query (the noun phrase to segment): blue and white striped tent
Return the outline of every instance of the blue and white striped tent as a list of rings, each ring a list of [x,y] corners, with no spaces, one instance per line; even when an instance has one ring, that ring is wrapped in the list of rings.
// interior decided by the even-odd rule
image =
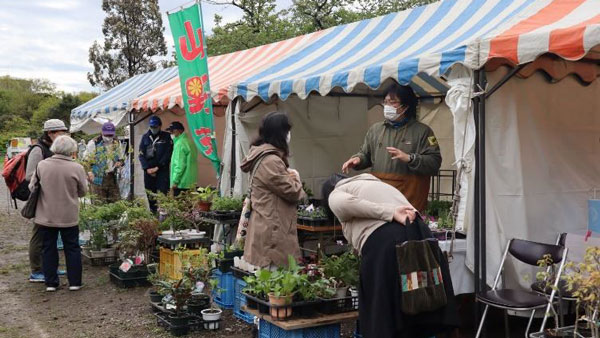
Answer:
[[[126,122],[125,116],[133,99],[157,87],[167,81],[177,76],[177,67],[164,68],[148,73],[137,75],[127,80],[115,87],[80,106],[72,110],[71,115],[71,132],[82,130],[85,132],[98,132],[101,124],[109,120],[117,125],[121,125]]]
[[[274,95],[285,101],[292,93],[304,100],[311,92],[326,95],[337,87],[346,92],[351,92],[359,85],[364,85],[377,90],[386,79],[393,79],[404,85],[410,84],[421,97],[444,95],[447,87],[441,78],[455,63],[461,63],[472,69],[479,69],[491,59],[503,59],[514,65],[532,61],[540,55],[550,53],[572,60],[579,59],[600,42],[600,0],[444,0],[436,3],[384,16],[335,27],[308,35],[299,41],[294,49],[277,62],[240,82],[233,84],[229,91],[229,98],[240,97],[248,101],[257,96],[266,101]]]

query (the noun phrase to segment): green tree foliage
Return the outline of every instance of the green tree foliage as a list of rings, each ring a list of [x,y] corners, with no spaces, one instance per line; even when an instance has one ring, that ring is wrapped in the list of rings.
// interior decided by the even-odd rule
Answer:
[[[242,10],[244,16],[239,20],[229,23],[223,23],[223,19],[219,14],[215,15],[215,26],[211,35],[207,37],[208,55],[220,55],[279,41],[331,27],[400,11],[422,5],[428,4],[439,0],[293,0],[293,4],[289,8],[277,10],[275,0],[236,0],[226,1],[214,0],[209,2],[213,4],[226,5],[232,5]]]
[[[93,73],[88,73],[87,77],[92,86],[99,86],[105,89],[109,89],[135,75],[155,70],[160,62],[155,58],[167,56],[167,48],[163,33],[164,29],[161,14],[157,0],[102,0],[102,9],[107,15],[101,28],[104,35],[104,43],[95,41],[89,50],[89,61],[94,67]]]
[[[72,94],[56,91],[54,84],[46,80],[34,79],[21,79],[5,76],[0,78],[0,153],[4,152],[8,141],[14,137],[39,137],[42,132],[43,123],[48,119],[57,118],[68,124],[70,117],[71,110],[93,98],[96,94],[84,92]]]

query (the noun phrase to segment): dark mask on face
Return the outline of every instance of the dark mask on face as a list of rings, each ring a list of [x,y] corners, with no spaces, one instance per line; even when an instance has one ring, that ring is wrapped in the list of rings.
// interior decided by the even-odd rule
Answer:
[[[151,127],[150,130],[153,135],[157,135],[160,131],[160,127]]]

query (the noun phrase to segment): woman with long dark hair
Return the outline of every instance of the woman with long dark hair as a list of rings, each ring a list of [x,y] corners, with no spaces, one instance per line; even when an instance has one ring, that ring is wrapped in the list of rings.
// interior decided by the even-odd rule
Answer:
[[[252,211],[245,241],[244,259],[249,263],[262,268],[273,268],[287,265],[289,255],[299,258],[300,254],[296,228],[297,204],[303,197],[302,183],[297,171],[289,168],[288,160],[291,125],[287,116],[282,113],[274,112],[266,115],[261,124],[258,138],[253,142],[248,155],[242,163],[241,169],[250,175],[250,197]]]

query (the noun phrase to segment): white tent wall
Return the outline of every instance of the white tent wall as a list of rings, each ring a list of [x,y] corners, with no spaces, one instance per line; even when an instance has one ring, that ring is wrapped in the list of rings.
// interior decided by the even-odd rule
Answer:
[[[559,233],[587,229],[587,201],[592,195],[592,189],[600,186],[600,80],[585,87],[572,75],[556,83],[551,83],[538,71],[526,80],[514,77],[488,99],[486,105],[486,194],[487,226],[486,230],[487,282],[491,286],[507,241],[513,237],[548,243],[553,243]],[[512,287],[519,285],[527,288],[535,277],[534,270],[519,264],[507,267],[507,286]],[[502,67],[495,72],[487,73],[488,83],[497,83],[508,70]],[[469,241],[467,264],[473,270],[473,242]],[[473,226],[469,226],[469,238],[473,238]]]
[[[293,96],[284,101],[276,100],[270,104],[253,102],[242,104],[242,111],[236,115],[236,145],[238,149],[236,156],[236,185],[233,190],[236,196],[247,192],[247,175],[239,173],[239,162],[246,156],[251,142],[257,135],[260,122],[264,115],[273,111],[280,111],[288,114],[293,125],[290,149],[290,166],[298,170],[303,180],[319,199],[322,182],[332,174],[341,170],[341,166],[348,158],[359,150],[367,130],[372,124],[383,119],[382,108],[379,104],[369,108],[376,100],[363,96],[326,96],[312,95],[306,100]],[[453,130],[452,115],[442,99],[435,103],[424,103],[420,104],[418,113],[420,120],[432,127],[439,140],[443,158],[442,169],[453,170]],[[226,146],[226,152],[224,156],[225,166],[224,172],[229,174],[230,148]],[[442,180],[442,191],[451,191],[451,180]],[[221,183],[221,189],[226,192],[229,188],[229,178],[225,177]],[[231,138],[229,126],[227,140]],[[247,107],[252,107],[249,111],[243,112]]]
[[[135,152],[134,156],[135,164],[134,197],[146,198],[144,183],[144,175],[138,158],[139,154],[139,146],[142,136],[149,130],[149,117],[135,125]],[[198,152],[197,159],[198,167],[197,186],[217,186],[216,174],[210,161],[203,156]],[[182,123],[186,129],[186,134],[191,144],[194,142],[191,136],[185,112],[177,106],[170,110],[156,112],[155,115],[161,118],[163,130],[167,128],[172,122],[177,121]],[[216,106],[214,109],[215,118],[214,116],[215,129],[217,137],[217,147],[220,157],[223,153],[223,140],[225,132],[224,106]],[[146,115],[147,112],[136,113],[136,119]]]

